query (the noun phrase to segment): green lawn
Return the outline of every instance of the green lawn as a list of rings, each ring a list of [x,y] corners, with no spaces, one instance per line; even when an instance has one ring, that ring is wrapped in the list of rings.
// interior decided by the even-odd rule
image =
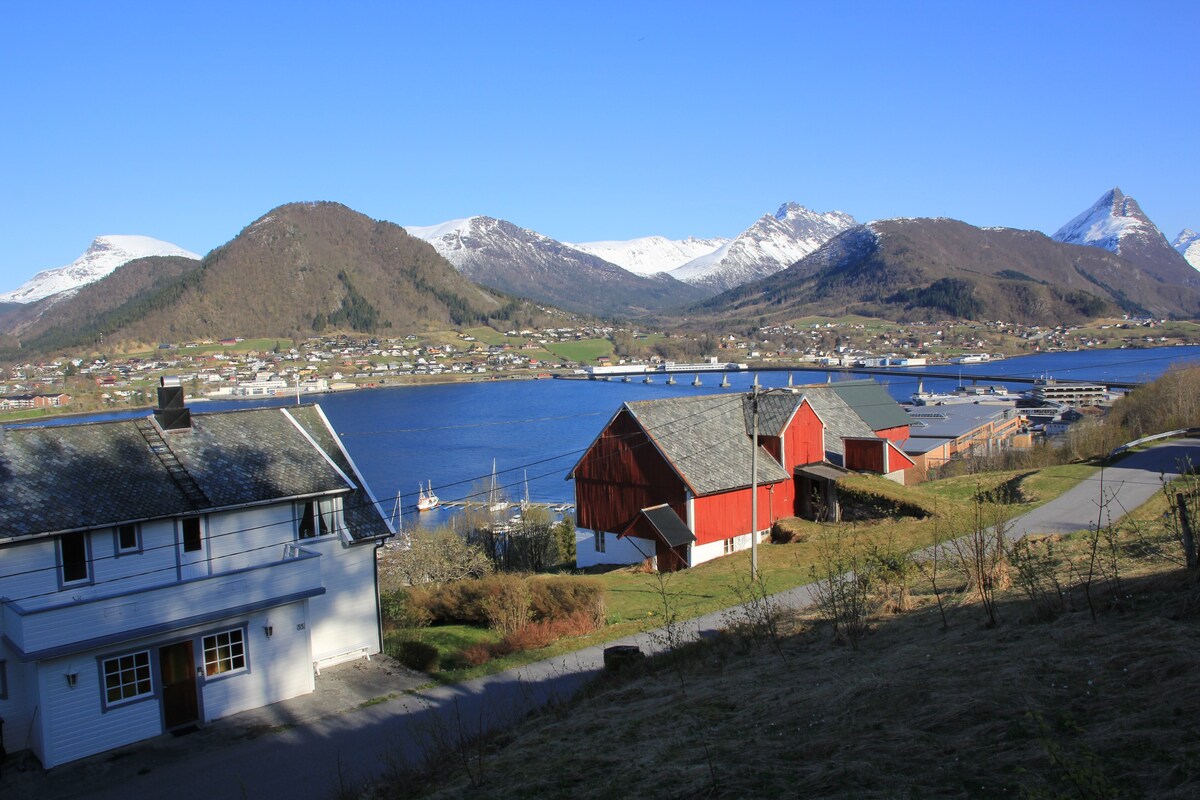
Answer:
[[[795,520],[789,527],[804,541],[790,544],[763,544],[758,548],[759,568],[765,590],[770,594],[812,582],[813,572],[835,540],[862,548],[878,547],[894,551],[915,551],[963,532],[973,516],[975,496],[1023,474],[1016,471],[958,477],[905,488],[879,477],[853,476],[843,480],[847,489],[926,510],[927,517],[889,516],[873,521],[831,524]],[[606,627],[588,636],[563,640],[540,650],[520,652],[468,669],[448,669],[436,678],[444,683],[465,680],[663,626],[668,614],[681,621],[738,604],[748,598],[750,551],[742,551],[670,575],[645,574],[632,568],[620,568],[592,576],[606,587]],[[1061,494],[1094,472],[1096,468],[1086,465],[1068,465],[1049,468],[1024,478],[1021,487],[1029,502],[1005,507],[1013,514],[1023,513]],[[488,639],[489,631],[462,626],[441,626],[395,634],[407,638],[419,638],[437,646],[444,652],[443,663],[450,668],[454,654],[469,644]]]
[[[561,358],[578,362],[593,362],[600,356],[604,355],[611,356],[613,352],[612,342],[606,339],[592,339],[568,342],[552,343],[547,345],[548,350]]]

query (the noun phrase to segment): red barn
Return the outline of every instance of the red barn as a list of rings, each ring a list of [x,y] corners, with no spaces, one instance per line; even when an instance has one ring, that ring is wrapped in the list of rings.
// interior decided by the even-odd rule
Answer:
[[[567,477],[575,480],[578,529],[577,564],[654,562],[660,569],[673,571],[751,546],[752,398],[737,393],[625,403],[611,419]],[[758,516],[753,528],[761,538],[778,519],[794,515],[837,518],[835,482],[847,469],[879,472],[899,478],[912,463],[887,440],[907,428],[908,417],[882,387],[869,380],[783,389],[758,396],[757,478],[758,482]]]

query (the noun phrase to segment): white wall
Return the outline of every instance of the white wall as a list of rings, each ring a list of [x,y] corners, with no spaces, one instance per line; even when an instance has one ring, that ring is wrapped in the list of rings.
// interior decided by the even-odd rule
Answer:
[[[40,705],[37,723],[41,745],[34,749],[46,768],[163,734],[162,691],[157,659],[159,646],[191,638],[196,669],[202,670],[204,660],[202,636],[244,626],[248,669],[225,677],[197,678],[202,718],[209,721],[307,693],[315,688],[306,626],[297,628],[306,621],[305,601],[170,633],[165,636],[138,640],[43,662],[36,666]],[[101,660],[141,650],[150,650],[154,697],[104,709]],[[78,675],[75,687],[69,686],[64,676],[71,671]],[[268,640],[262,628],[269,619],[274,631]]]
[[[322,582],[326,589],[326,594],[309,599],[309,623],[311,629],[313,660],[323,665],[337,662],[342,654],[363,649],[370,655],[380,651],[378,611],[375,582],[375,549],[373,544],[366,543],[350,546],[343,544],[336,535],[315,539],[306,539],[301,544],[302,548],[321,553]]]
[[[596,565],[623,565],[639,563],[655,554],[655,545],[651,542],[633,537],[618,538],[615,533],[605,533],[605,553],[597,552],[595,548],[595,532],[587,529],[576,528],[576,567],[580,569]]]
[[[721,557],[725,555],[723,539],[718,541],[700,545],[693,545],[691,549],[691,556],[690,567]],[[749,549],[751,545],[751,536],[748,532],[734,537],[734,552]],[[759,543],[765,539],[769,531],[761,531],[759,535]]]

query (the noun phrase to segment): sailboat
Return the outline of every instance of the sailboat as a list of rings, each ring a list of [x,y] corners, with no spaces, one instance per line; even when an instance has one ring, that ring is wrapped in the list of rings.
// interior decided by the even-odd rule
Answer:
[[[433,509],[440,505],[440,500],[432,490],[431,480],[428,484],[428,489],[419,485],[419,494],[417,504],[417,511],[427,511]]]
[[[488,496],[488,511],[492,513],[497,513],[507,509],[508,503],[500,497],[500,492],[497,483],[496,460],[493,458],[493,466],[489,491]]]

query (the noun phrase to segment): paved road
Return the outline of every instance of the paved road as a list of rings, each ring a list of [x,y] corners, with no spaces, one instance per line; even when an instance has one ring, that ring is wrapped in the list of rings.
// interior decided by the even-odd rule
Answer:
[[[330,798],[340,787],[354,786],[384,774],[395,764],[417,764],[437,747],[475,738],[482,732],[511,725],[533,709],[571,696],[602,671],[603,647],[592,647],[572,654],[451,687],[442,687],[297,725],[289,729],[192,753],[175,747],[170,756],[148,765],[134,757],[106,764],[104,770],[71,765],[52,771],[36,789],[39,799],[80,797],[125,800],[131,797],[169,797],[173,800],[209,800],[213,797],[284,798]],[[1200,465],[1200,440],[1179,440],[1126,457],[1119,465],[1104,470],[1102,496],[1100,474],[1016,521],[1013,533],[1084,530],[1098,519],[1100,496],[1106,497],[1114,520],[1160,490],[1159,473],[1173,474],[1185,456]],[[687,622],[687,635],[694,636],[723,627],[726,611]],[[663,648],[662,632],[634,636],[614,644],[634,644],[649,652]],[[802,607],[812,602],[808,587],[799,587],[777,596],[786,606]]]
[[[1200,439],[1181,439],[1167,442],[1146,450],[1134,453],[1120,460],[1115,466],[1107,467],[1057,498],[1015,520],[1009,535],[1016,539],[1026,533],[1072,532],[1117,521],[1128,511],[1141,505],[1162,489],[1161,476],[1178,477],[1180,465],[1189,463],[1200,467]]]

